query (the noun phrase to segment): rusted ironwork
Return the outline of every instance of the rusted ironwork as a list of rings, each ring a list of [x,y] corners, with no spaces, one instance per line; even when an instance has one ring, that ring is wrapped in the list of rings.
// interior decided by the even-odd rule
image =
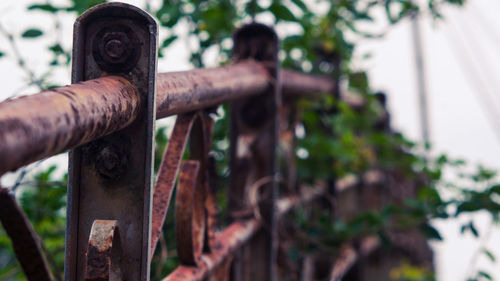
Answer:
[[[7,160],[0,163],[0,175],[43,158],[48,157],[91,141],[124,128],[136,119],[139,107],[139,94],[133,86],[123,78],[108,76],[42,92],[37,94],[0,102],[0,140],[5,144],[0,147],[0,158]],[[258,95],[264,92],[273,80],[264,66],[253,61],[243,61],[233,65],[210,69],[202,69],[173,73],[163,73],[158,75],[157,118],[161,118],[217,105],[221,103]],[[321,93],[333,87],[332,82],[321,76],[310,76],[286,70],[282,70],[283,95],[310,94]],[[23,110],[26,108],[34,109],[29,111]]]
[[[178,115],[171,136],[167,144],[158,173],[153,199],[152,229],[151,248],[151,255],[153,254],[162,231],[163,225],[170,202],[176,179],[180,166],[180,162],[182,157],[194,122],[197,117],[195,113]]]
[[[184,281],[203,280],[210,275],[215,270],[225,262],[227,257],[231,257],[259,231],[263,228],[263,221],[253,218],[245,220],[239,220],[231,224],[215,236],[210,253],[203,253],[200,258],[200,262],[196,266],[186,265],[181,265],[169,275],[162,280],[164,281]],[[292,209],[300,205],[308,203],[322,195],[325,188],[319,188],[304,187],[302,194],[291,197],[284,197],[276,201],[276,218],[281,217]]]
[[[203,250],[205,223],[204,196],[203,186],[201,186],[200,165],[199,161],[188,160],[183,162],[180,173],[175,205],[175,225],[177,245],[177,252],[181,264],[190,265],[194,265],[198,264]]]
[[[163,73],[158,75],[157,117],[160,118],[175,114],[184,113],[200,109],[207,108],[218,105],[222,103],[246,97],[260,94],[268,88],[270,82],[268,71],[265,67],[253,61],[245,61],[238,64],[216,68],[208,69],[200,69],[183,72]]]
[[[330,77],[326,76],[316,76],[310,75],[295,71],[289,70],[282,70],[280,73],[280,78],[282,82],[283,93],[287,95],[299,95],[324,94],[331,93],[335,90],[336,86],[336,82]]]
[[[201,261],[197,267],[191,266],[185,266],[181,265],[165,278],[162,281],[179,281],[204,280],[214,270],[224,262],[226,257],[233,253],[245,243],[260,229],[261,225],[260,221],[253,219],[250,220],[234,222],[223,230],[215,239],[213,248],[211,253],[203,254],[200,259]]]
[[[144,12],[127,4],[109,3],[91,9],[78,19],[75,25],[72,85],[0,103],[0,175],[36,160],[76,147],[71,153],[65,280],[69,281],[98,280],[148,280],[150,260],[160,236],[177,177],[180,169],[175,206],[177,252],[181,265],[163,280],[276,280],[277,254],[277,220],[299,205],[310,203],[319,198],[352,194],[359,197],[359,179],[333,179],[316,188],[303,187],[296,176],[295,153],[295,129],[299,121],[296,103],[300,96],[339,92],[339,82],[324,76],[313,76],[286,70],[278,71],[278,38],[271,28],[255,23],[244,26],[234,34],[234,64],[222,67],[156,75],[156,22]],[[222,102],[231,102],[230,143],[229,226],[217,233],[217,208],[215,159],[209,155],[214,123],[209,113]],[[29,280],[52,280],[34,233],[13,198],[2,189],[0,193],[0,203],[10,207],[0,212],[0,218],[12,240],[17,254]],[[176,114],[177,120],[163,157],[154,193],[152,215],[150,219],[152,159],[154,120]],[[379,242],[368,237],[355,246],[347,245],[341,248],[330,275],[332,280],[338,280],[362,257],[373,251]],[[310,256],[302,262],[302,280],[311,280],[315,274],[315,260]],[[278,177],[278,145],[285,161],[284,177]],[[189,142],[189,160],[181,160]],[[285,186],[283,194],[278,196],[278,183]],[[157,106],[155,104],[155,82],[158,86]],[[365,103],[353,103],[346,99],[349,104],[362,107]],[[10,210],[15,210],[15,216],[8,217]],[[11,235],[19,230],[20,238]],[[23,221],[16,227],[12,221]]]
[[[115,281],[122,280],[121,272],[118,261],[121,257],[121,246],[118,229],[118,222],[115,220],[95,220],[92,226],[86,253],[86,260],[85,281]]]
[[[246,198],[248,190],[259,179],[267,177],[277,179],[278,163],[275,156],[279,137],[279,126],[278,111],[281,101],[281,95],[278,71],[278,39],[273,29],[264,25],[254,23],[242,27],[235,32],[234,36],[233,61],[238,62],[252,59],[262,63],[266,66],[272,82],[266,91],[257,96],[236,101],[231,106],[230,143],[230,162],[229,213],[249,208]],[[238,257],[242,254],[235,255],[234,279],[241,275],[235,271],[240,270],[250,273],[250,280],[264,280],[273,281],[276,277],[277,233],[275,223],[274,200],[277,196],[277,181],[271,181],[261,188],[259,207],[266,229],[250,242],[243,251],[248,251],[252,264],[247,264]],[[248,272],[244,267],[251,266]]]
[[[339,254],[337,256],[332,268],[329,279],[331,281],[341,281],[345,275],[360,258],[367,256],[379,247],[379,240],[375,237],[369,237],[363,238],[360,242],[358,250],[350,244],[347,244],[341,247]]]
[[[0,221],[6,233],[11,240],[14,252],[26,276],[28,281],[50,281],[54,280],[49,268],[47,261],[41,249],[39,239],[21,208],[17,203],[15,198],[6,188],[0,187]]]
[[[72,83],[93,79],[111,74],[125,78],[135,88],[140,100],[137,116],[127,127],[71,151],[70,156],[67,227],[65,280],[80,281],[85,279],[86,259],[85,255],[93,222],[100,219],[115,220],[123,236],[122,253],[117,265],[126,280],[146,281],[149,277],[150,251],[150,216],[154,125],[155,115],[155,92],[157,49],[157,23],[149,14],[135,7],[121,3],[109,3],[93,7],[79,17],[75,22]]]
[[[42,92],[38,94],[9,100],[0,103],[0,166],[0,175],[40,159],[53,155],[103,136],[110,132],[118,130],[130,124],[137,116],[140,102],[138,94],[126,79],[118,77],[106,77]]]

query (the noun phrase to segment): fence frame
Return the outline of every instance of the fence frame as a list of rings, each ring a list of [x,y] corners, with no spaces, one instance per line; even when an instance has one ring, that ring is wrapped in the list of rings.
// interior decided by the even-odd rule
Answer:
[[[247,280],[249,272],[252,280],[276,280],[277,236],[276,220],[298,205],[308,203],[324,195],[327,187],[314,189],[296,184],[294,192],[278,197],[279,166],[276,156],[282,130],[280,126],[283,112],[282,95],[290,97],[338,92],[338,82],[329,78],[280,69],[278,59],[279,41],[272,28],[255,23],[244,26],[236,31],[232,66],[173,73],[156,74],[157,46],[157,22],[139,8],[120,3],[106,3],[88,10],[75,22],[72,85],[45,91],[34,95],[0,103],[0,159],[0,175],[46,157],[71,149],[70,154],[65,274],[65,280],[118,280],[120,274],[132,280],[149,280],[149,264],[161,231],[178,173],[179,177],[176,211],[178,242],[181,265],[163,280]],[[208,154],[213,126],[210,111],[223,102],[231,102],[230,189],[231,225],[217,233],[215,226],[216,203],[210,181],[210,160]],[[154,120],[178,114],[175,127],[166,149],[153,196],[152,191],[152,164]],[[39,258],[16,252],[29,280],[52,280],[40,249],[35,249]],[[264,191],[252,205],[244,201],[248,191]],[[352,249],[348,248],[349,260],[343,271],[341,267],[331,274],[342,276],[353,263]],[[23,213],[6,190],[2,187],[0,200],[10,200],[19,215]],[[192,160],[180,162],[190,138]],[[37,238],[32,232],[23,248],[33,250]],[[36,275],[25,264],[30,258],[39,261]],[[29,233],[30,225],[25,218],[25,233]],[[124,145],[123,138],[137,145]],[[27,112],[20,109],[32,106],[34,110]],[[131,207],[136,216],[130,219]],[[0,217],[5,227],[6,220]]]

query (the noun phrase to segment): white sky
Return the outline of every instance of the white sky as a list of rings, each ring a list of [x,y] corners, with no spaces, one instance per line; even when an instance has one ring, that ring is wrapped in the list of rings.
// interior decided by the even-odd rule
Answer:
[[[496,109],[500,99],[496,94],[500,83],[495,74],[500,73],[500,54],[495,47],[500,43],[500,19],[497,15],[500,10],[500,2],[493,0],[470,0],[465,9],[445,8],[446,22],[434,23],[427,18],[421,26],[424,48],[431,129],[431,137],[435,152],[445,152],[456,158],[463,158],[472,163],[479,163],[500,170],[500,143],[493,133],[492,127],[489,122],[498,120],[488,119],[477,98],[488,90],[492,95],[490,104]],[[411,139],[419,139],[420,132],[412,44],[409,22],[405,21],[390,30],[383,39],[362,41],[357,52],[358,57],[369,51],[373,56],[368,61],[354,60],[354,66],[367,70],[374,90],[384,90],[388,95],[388,101],[394,127]],[[435,223],[445,238],[444,242],[434,243],[438,280],[443,281],[465,280],[472,254],[478,247],[476,239],[459,235],[459,223],[451,221]],[[28,27],[51,28],[54,23],[42,13],[31,13],[26,17],[25,8],[32,0],[5,1],[0,2],[1,23],[7,30],[19,34]],[[31,93],[37,89],[19,89],[26,77],[11,58],[1,58],[0,63],[0,76],[2,80],[2,90],[0,100],[16,93]],[[40,71],[51,57],[44,49],[51,40],[44,39],[31,41],[25,40],[19,43],[21,53],[26,55],[27,64]],[[190,69],[188,54],[183,42],[179,41],[172,46],[159,66],[159,72]],[[72,23],[74,19],[68,16],[61,18],[63,30],[62,37],[67,48],[71,45]],[[480,257],[479,266],[500,279],[500,266]],[[500,232],[497,228],[492,235],[488,244],[500,258],[500,243],[493,243],[500,238]],[[56,82],[63,84],[69,83],[69,73],[62,71],[56,76]],[[480,215],[477,219],[479,232],[484,233],[488,220]],[[12,54],[5,37],[0,37],[0,50]],[[462,50],[464,43],[472,56],[468,58]],[[485,91],[478,83],[477,79],[488,86]],[[125,1],[140,6],[143,1]],[[159,5],[160,1],[152,0],[153,5]],[[468,39],[457,41],[456,36]],[[470,59],[474,62],[472,66],[468,65]],[[60,158],[52,161],[65,161]]]

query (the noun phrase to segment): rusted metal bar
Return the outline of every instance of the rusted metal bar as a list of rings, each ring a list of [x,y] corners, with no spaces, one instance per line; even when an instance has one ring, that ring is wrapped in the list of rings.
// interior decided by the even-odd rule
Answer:
[[[86,258],[85,281],[107,281],[122,280],[122,273],[121,273],[119,260],[121,257],[121,243],[118,231],[118,221],[114,220],[95,220],[92,226],[89,239],[88,247],[86,253]]]
[[[158,173],[153,199],[152,229],[151,248],[151,256],[153,254],[162,231],[163,224],[168,210],[175,183],[180,166],[180,162],[184,153],[193,124],[198,115],[194,114],[184,114],[178,116],[171,135],[167,144]]]
[[[111,74],[123,77],[132,84],[129,88],[135,88],[140,100],[137,117],[127,120],[130,124],[126,127],[70,151],[69,168],[69,179],[66,244],[65,281],[83,281],[86,277],[86,253],[94,221],[103,219],[116,221],[116,230],[121,238],[121,256],[112,265],[117,267],[124,280],[149,281],[150,254],[152,178],[154,129],[155,119],[155,92],[157,52],[157,22],[150,15],[138,8],[127,4],[114,2],[95,6],[88,10],[75,21],[72,78],[72,83],[94,79]],[[93,242],[106,244],[106,237],[102,236],[102,240]]]
[[[233,272],[238,275],[237,270],[248,272],[250,280],[261,281],[261,280],[272,281],[276,280],[277,232],[275,221],[275,202],[278,192],[277,175],[279,168],[277,157],[277,149],[279,138],[279,119],[278,112],[281,102],[281,89],[279,79],[279,69],[278,56],[279,44],[277,36],[272,28],[261,24],[253,23],[243,26],[234,33],[233,61],[239,62],[251,59],[261,62],[266,67],[269,74],[270,83],[267,89],[257,96],[238,100],[231,104],[230,129],[230,179],[228,208],[230,213],[244,209],[248,203],[247,196],[252,188],[261,180],[267,178],[272,180],[259,186],[259,201],[256,206],[261,214],[266,227],[251,240],[243,251],[247,251],[252,262],[248,264],[239,259],[240,254],[236,255],[234,263]],[[243,268],[242,263],[250,269],[247,271]]]
[[[13,246],[14,251],[28,281],[52,281],[53,277],[49,269],[47,261],[39,244],[39,239],[21,208],[17,203],[13,195],[9,194],[9,190],[0,186],[0,204],[1,208],[0,215],[0,221],[10,239]]]
[[[180,173],[175,205],[175,224],[177,251],[180,262],[185,265],[192,265],[196,266],[199,262],[203,249],[205,223],[204,204],[204,192],[200,188],[200,180],[199,171],[200,165],[199,161],[189,160],[183,162]]]
[[[181,265],[164,279],[162,281],[200,281],[205,279],[211,272],[225,261],[225,259],[237,250],[255,234],[261,228],[261,222],[255,219],[250,219],[250,220],[234,222],[229,226],[215,238],[214,246],[211,253],[202,255],[200,259],[201,261],[197,267]]]
[[[133,122],[137,115],[140,102],[139,95],[134,87],[124,78],[109,76],[46,91],[36,94],[6,101],[0,103],[0,164],[0,175],[43,158],[48,157],[91,141],[121,129]],[[225,67],[158,74],[157,107],[157,119],[172,115],[215,106],[222,103],[260,94],[268,88],[271,80],[265,67],[253,61],[246,61]],[[283,80],[282,86],[284,95],[324,93],[332,87],[332,81],[320,76],[313,76],[283,69],[281,76]]]
[[[125,127],[133,121],[137,115],[140,102],[138,93],[126,79],[118,77],[105,77],[89,81],[78,83],[68,86],[42,92],[38,94],[5,101],[0,104],[0,175],[35,161],[64,151],[68,149],[88,142]]]
[[[204,280],[215,269],[224,263],[224,261],[238,250],[262,228],[262,221],[254,218],[252,219],[237,221],[231,224],[221,232],[217,234],[213,242],[210,253],[201,254],[200,261],[197,266],[191,266],[181,265],[162,281],[185,281]],[[326,189],[319,187],[315,188],[307,187],[303,187],[301,195],[282,198],[276,201],[276,215],[277,219],[285,214],[290,210],[302,204],[306,204],[320,196]]]
[[[334,92],[336,88],[336,82],[332,78],[328,76],[312,75],[290,70],[282,70],[280,74],[281,81],[284,95],[299,95],[322,94],[326,94]]]
[[[363,238],[360,242],[358,250],[353,246],[351,244],[347,244],[340,248],[340,252],[332,266],[332,272],[331,270],[329,281],[340,281],[345,276],[355,263],[359,261],[360,258],[365,257],[369,255],[378,248],[380,244],[379,240],[375,237],[370,236],[365,238]]]
[[[172,115],[212,107],[222,103],[247,97],[263,93],[269,86],[269,77],[268,70],[263,66],[253,61],[243,61],[241,63],[218,68],[200,69],[182,72],[163,73],[158,75],[157,108],[157,118],[161,118]]]

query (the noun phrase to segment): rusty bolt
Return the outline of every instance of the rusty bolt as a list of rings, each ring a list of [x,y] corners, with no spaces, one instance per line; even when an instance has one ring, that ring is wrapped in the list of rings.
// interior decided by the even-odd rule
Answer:
[[[130,46],[131,47],[129,38],[125,32],[117,31],[111,31],[105,33],[102,38],[100,49],[101,53],[103,59],[110,63],[120,63],[124,62],[128,59],[131,54]]]
[[[113,58],[118,58],[124,54],[126,46],[124,45],[122,41],[116,39],[112,39],[107,42],[105,46],[105,50],[107,55]]]
[[[127,158],[124,153],[118,151],[118,149],[113,146],[104,146],[100,151],[97,156],[95,164],[97,170],[102,177],[109,179],[116,179],[120,177],[126,169],[127,163]]]
[[[95,36],[92,43],[92,50],[95,62],[98,64],[101,69],[110,72],[118,72],[123,73],[133,68],[137,63],[141,54],[141,47],[132,29],[126,25],[119,24],[101,29]]]

